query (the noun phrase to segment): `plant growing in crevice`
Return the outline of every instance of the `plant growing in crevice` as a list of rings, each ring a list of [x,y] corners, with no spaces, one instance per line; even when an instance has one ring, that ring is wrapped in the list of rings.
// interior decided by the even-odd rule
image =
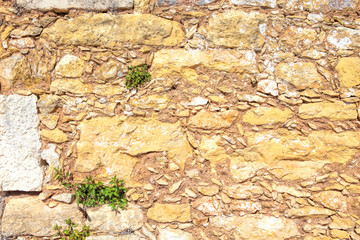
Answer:
[[[77,200],[77,205],[81,204],[85,207],[94,207],[103,205],[108,204],[113,210],[117,210],[118,208],[125,209],[127,202],[125,193],[127,189],[123,185],[123,181],[117,179],[115,175],[110,182],[110,186],[106,186],[101,182],[95,182],[91,177],[87,177],[85,183],[79,184],[75,184],[75,189],[76,187],[75,193]]]
[[[81,231],[75,229],[77,225],[70,219],[67,219],[65,222],[67,226],[63,229],[62,230],[62,226],[58,226],[57,223],[54,227],[54,230],[57,231],[57,236],[61,237],[61,240],[85,240],[86,237],[90,236],[90,232],[92,231],[89,226],[83,226]]]
[[[72,179],[71,173],[68,171],[64,172],[66,171],[62,168],[54,168],[54,176],[55,180],[61,183],[61,185],[65,187],[65,188],[69,188],[73,187],[73,184],[71,183]]]
[[[126,80],[126,86],[128,89],[131,88],[136,88],[151,79],[151,74],[148,72],[149,66],[145,64],[144,65],[138,66],[131,66],[129,67],[129,71],[125,78]]]
[[[75,192],[76,199],[78,205],[83,205],[85,212],[87,207],[94,207],[101,206],[107,203],[113,210],[117,210],[119,208],[123,209],[127,206],[126,193],[127,190],[124,186],[124,180],[118,180],[116,174],[109,183],[109,185],[106,185],[101,182],[96,182],[90,177],[86,177],[85,182],[78,184],[77,183],[73,184],[72,181],[73,180],[71,172],[66,172],[62,169],[54,168],[54,176],[55,180],[60,182],[62,186],[63,186]]]

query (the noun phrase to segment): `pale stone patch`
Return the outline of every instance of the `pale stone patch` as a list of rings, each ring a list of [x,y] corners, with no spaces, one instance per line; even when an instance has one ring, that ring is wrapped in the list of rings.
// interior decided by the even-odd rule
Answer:
[[[297,226],[296,222],[285,218],[261,215],[249,215],[241,217],[237,216],[225,217],[214,217],[210,218],[211,226],[221,228],[227,231],[234,231],[236,236],[240,239],[249,240],[260,240],[264,239],[281,240],[287,239],[291,237],[300,236]]]
[[[147,215],[147,217],[155,221],[160,222],[171,222],[175,221],[184,222],[188,222],[191,220],[190,211],[190,205],[186,204],[162,204],[156,203],[148,210]]]
[[[250,6],[259,6],[264,7],[275,8],[277,4],[276,1],[277,0],[231,0],[231,3],[235,4],[233,5]]]
[[[178,240],[192,240],[194,239],[191,233],[189,233],[179,229],[172,229],[168,227],[169,228],[159,229],[159,234],[158,239],[161,240],[171,240],[169,239]]]
[[[81,77],[84,68],[85,62],[85,61],[76,56],[68,54],[67,54],[60,60],[55,69],[55,74],[56,74],[63,77],[73,77],[71,78]]]
[[[125,210],[121,210],[118,212],[112,210],[110,206],[105,205],[98,209],[92,209],[92,208],[87,211],[90,221],[87,220],[85,224],[89,226],[92,229],[101,232],[115,232],[120,233],[129,230],[137,230],[141,228],[143,224],[143,215],[142,211],[139,206],[133,204],[129,204]]]
[[[360,33],[358,30],[347,28],[341,27],[337,27],[329,32],[327,39],[329,43],[333,48],[342,50],[345,49],[352,49],[355,47],[359,47],[360,45]]]
[[[40,152],[41,144],[40,140],[39,123],[36,106],[37,98],[35,95],[28,96],[12,95],[7,96],[1,95],[0,98],[0,191],[37,191],[41,190],[43,179],[43,174],[40,165]]]
[[[61,226],[65,226],[65,220],[71,218],[73,222],[81,226],[84,222],[83,214],[78,210],[76,204],[59,204],[53,208],[48,207],[45,203],[36,196],[32,197],[18,198],[11,198],[6,205],[2,221],[2,234],[5,236],[20,236],[24,235],[41,236],[50,236],[55,234],[54,227],[56,223]]]
[[[39,0],[16,0],[17,5],[26,9],[29,10],[35,9],[43,11],[49,11],[54,10],[60,12],[66,12],[72,9],[81,9],[101,11],[114,10],[127,9],[131,9],[133,6],[133,0],[94,0],[90,1],[86,0],[45,0],[47,1]]]

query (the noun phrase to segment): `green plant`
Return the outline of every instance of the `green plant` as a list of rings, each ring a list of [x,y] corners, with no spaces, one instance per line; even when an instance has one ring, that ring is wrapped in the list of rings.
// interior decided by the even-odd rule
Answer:
[[[89,226],[83,226],[81,231],[80,231],[74,228],[77,226],[71,219],[68,219],[65,221],[67,225],[67,229],[62,230],[62,227],[56,224],[53,229],[57,231],[57,236],[61,236],[61,240],[85,240],[86,237],[90,236],[90,232],[92,231]]]
[[[55,180],[60,182],[63,187],[70,188],[74,186],[71,183],[72,177],[69,171],[65,172],[65,170],[61,168],[54,168],[54,176]]]
[[[129,71],[126,77],[126,86],[128,89],[131,88],[136,88],[151,79],[151,74],[148,72],[149,66],[145,64],[144,65],[138,66],[131,66],[129,67]]]
[[[75,193],[77,200],[77,205],[81,204],[86,207],[93,207],[100,206],[105,204],[109,204],[112,209],[117,210],[118,208],[125,209],[127,202],[125,193],[127,189],[123,185],[123,181],[117,179],[115,175],[110,182],[110,186],[106,186],[101,182],[96,182],[90,177],[86,177],[85,183],[81,184],[76,184],[76,189]]]

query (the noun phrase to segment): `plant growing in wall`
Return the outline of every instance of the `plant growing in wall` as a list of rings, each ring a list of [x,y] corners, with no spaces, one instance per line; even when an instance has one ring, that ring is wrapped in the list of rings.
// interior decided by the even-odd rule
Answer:
[[[72,190],[75,192],[76,200],[78,205],[82,204],[84,208],[88,207],[92,207],[101,206],[107,203],[113,210],[117,210],[119,208],[123,209],[127,206],[126,193],[127,190],[124,186],[124,181],[117,179],[116,175],[113,177],[108,186],[103,184],[102,182],[96,182],[90,177],[86,177],[85,182],[79,184],[75,184],[71,183],[72,177],[70,172],[66,172],[62,169],[55,169],[55,179],[60,182],[62,186]]]
[[[145,64],[144,65],[138,66],[131,66],[129,67],[129,71],[126,77],[126,86],[128,89],[131,88],[136,88],[141,85],[148,81],[150,81],[151,77],[151,74],[148,72],[149,66]]]
[[[74,228],[77,226],[71,219],[67,219],[65,222],[67,226],[63,229],[63,227],[56,224],[54,227],[54,230],[57,231],[57,236],[61,237],[61,240],[85,240],[86,237],[90,236],[90,232],[92,231],[89,226],[83,226],[81,231],[80,231]]]

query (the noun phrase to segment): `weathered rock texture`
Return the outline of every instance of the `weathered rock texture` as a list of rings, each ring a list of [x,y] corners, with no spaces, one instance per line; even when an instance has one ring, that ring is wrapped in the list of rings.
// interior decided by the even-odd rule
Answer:
[[[0,116],[0,185],[2,191],[40,191],[42,186],[43,176],[42,170],[40,166],[40,151],[41,145],[39,131],[39,120],[37,113],[36,103],[37,99],[35,95],[29,96],[12,95],[8,96],[0,95],[0,107],[1,111]]]
[[[114,0],[48,0],[0,0],[0,197],[0,238],[33,240],[54,238],[54,224],[64,225],[66,219],[71,218],[80,228],[87,224],[93,231],[89,240],[239,239],[258,240],[311,240],[360,239],[360,107],[360,35],[359,0]],[[128,205],[124,210],[114,211],[108,205],[84,208],[75,206],[74,189],[67,189],[54,178],[55,167],[70,172],[70,182],[80,183],[90,177],[107,185],[115,175],[125,183]],[[152,79],[134,90],[126,88],[126,78],[131,66],[140,66],[146,63]]]

